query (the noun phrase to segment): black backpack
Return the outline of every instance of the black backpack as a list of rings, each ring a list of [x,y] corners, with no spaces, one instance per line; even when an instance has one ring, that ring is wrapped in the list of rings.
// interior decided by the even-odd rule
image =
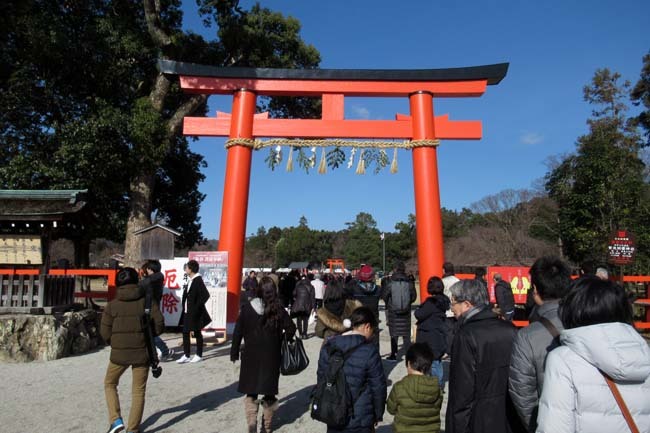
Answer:
[[[360,345],[343,352],[335,346],[328,346],[329,364],[325,377],[317,383],[312,391],[311,398],[311,417],[326,424],[330,427],[339,429],[343,428],[347,425],[354,414],[354,403],[366,386],[361,388],[358,394],[353,398],[346,379],[343,367],[345,362],[349,357]]]
[[[390,285],[390,310],[396,313],[403,313],[411,311],[411,302],[410,281],[399,279],[397,280],[391,280]]]

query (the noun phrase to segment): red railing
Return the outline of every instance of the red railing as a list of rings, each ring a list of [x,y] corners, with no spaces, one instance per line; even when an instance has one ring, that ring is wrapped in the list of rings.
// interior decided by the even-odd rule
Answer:
[[[107,291],[76,291],[73,297],[80,298],[97,298],[111,300],[116,296],[116,276],[118,271],[114,269],[50,269],[47,275],[66,276],[106,277],[107,281]],[[39,275],[39,269],[0,269],[0,275]]]

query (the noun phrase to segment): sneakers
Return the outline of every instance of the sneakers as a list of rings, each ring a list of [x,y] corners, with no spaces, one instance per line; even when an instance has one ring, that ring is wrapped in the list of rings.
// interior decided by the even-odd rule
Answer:
[[[192,363],[196,363],[202,361],[202,357],[198,356],[199,355],[194,355],[189,362]]]
[[[172,361],[175,353],[176,352],[172,349],[170,349],[167,354],[168,355],[159,356],[159,358],[160,360],[165,362]]]
[[[396,355],[394,354],[389,355],[386,359],[387,361],[396,362],[397,360]]]
[[[122,418],[117,418],[110,426],[108,432],[109,433],[113,433],[124,432],[125,429]]]
[[[189,357],[184,354],[181,358],[179,358],[176,362],[180,364],[186,363],[190,361],[190,357]]]

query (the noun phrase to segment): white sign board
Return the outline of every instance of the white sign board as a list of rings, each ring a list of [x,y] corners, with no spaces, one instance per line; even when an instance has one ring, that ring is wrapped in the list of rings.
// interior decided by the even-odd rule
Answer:
[[[181,309],[182,289],[184,282],[184,275],[183,266],[189,259],[176,257],[172,260],[160,260],[161,266],[161,271],[165,277],[162,300],[160,306],[165,322],[165,326],[169,326],[173,327],[178,326],[181,314]]]

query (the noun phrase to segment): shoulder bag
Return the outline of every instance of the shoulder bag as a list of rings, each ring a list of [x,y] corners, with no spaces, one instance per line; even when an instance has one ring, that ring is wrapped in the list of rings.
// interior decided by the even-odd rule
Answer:
[[[304,348],[303,342],[300,338],[296,337],[290,342],[286,333],[282,336],[281,349],[281,362],[280,371],[282,375],[294,375],[299,373],[307,368],[309,364],[309,359]]]

